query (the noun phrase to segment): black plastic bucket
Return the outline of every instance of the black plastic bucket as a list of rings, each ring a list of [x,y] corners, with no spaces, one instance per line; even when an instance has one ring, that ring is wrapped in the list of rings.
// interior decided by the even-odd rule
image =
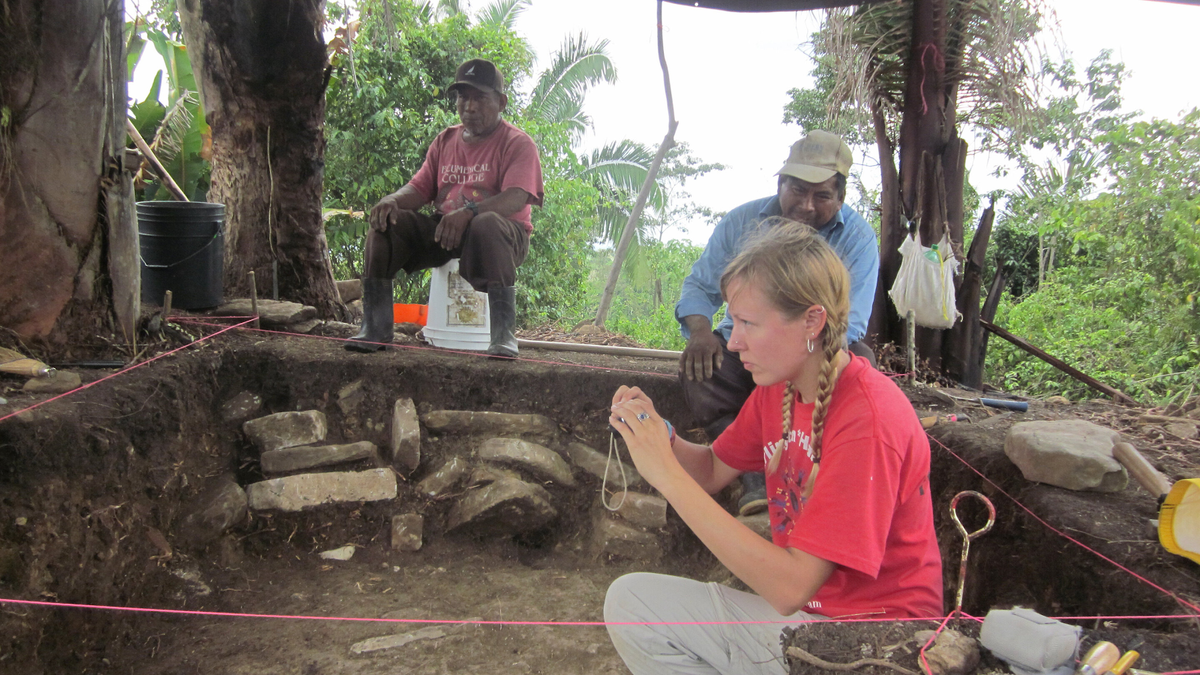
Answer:
[[[166,291],[172,291],[172,306],[182,309],[202,309],[221,305],[223,298],[223,225],[225,208],[223,204],[199,202],[150,201],[137,203],[141,261],[142,301],[151,304],[162,304]]]

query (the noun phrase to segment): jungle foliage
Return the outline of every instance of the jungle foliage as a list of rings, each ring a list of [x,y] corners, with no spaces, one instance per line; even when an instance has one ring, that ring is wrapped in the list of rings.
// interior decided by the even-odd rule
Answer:
[[[421,166],[426,148],[440,131],[458,122],[452,98],[444,91],[459,63],[476,56],[494,61],[509,81],[509,103],[504,117],[531,135],[539,146],[545,185],[544,206],[534,209],[530,252],[518,275],[518,317],[521,324],[549,322],[572,323],[585,315],[598,296],[587,284],[597,245],[618,239],[634,198],[644,179],[654,152],[632,140],[613,142],[586,154],[578,149],[579,140],[591,123],[585,108],[586,93],[597,84],[616,81],[617,74],[606,53],[607,41],[568,35],[540,72],[532,72],[533,56],[525,40],[512,31],[513,18],[528,4],[527,0],[497,0],[471,16],[452,3],[427,4],[403,0],[368,0],[358,3],[356,16],[347,15],[338,4],[330,4],[330,20],[339,27],[330,48],[333,69],[328,90],[326,168],[327,231],[336,277],[351,278],[361,275],[366,212],[382,197],[403,185]],[[656,184],[637,241],[649,241],[676,217],[696,211],[682,187],[688,179],[723,166],[699,162],[682,143],[672,151]],[[397,302],[424,302],[428,292],[428,272],[405,277],[402,272],[397,287]]]

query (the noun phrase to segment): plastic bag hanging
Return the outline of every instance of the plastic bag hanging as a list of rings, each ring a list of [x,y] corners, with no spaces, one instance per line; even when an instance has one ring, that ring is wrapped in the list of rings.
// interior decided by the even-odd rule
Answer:
[[[938,329],[950,329],[961,316],[956,307],[954,276],[959,270],[959,262],[953,254],[948,238],[944,235],[941,241],[930,249],[921,245],[914,234],[910,234],[899,248],[902,258],[900,269],[889,294],[900,316],[904,317],[909,310],[913,311],[918,325]]]

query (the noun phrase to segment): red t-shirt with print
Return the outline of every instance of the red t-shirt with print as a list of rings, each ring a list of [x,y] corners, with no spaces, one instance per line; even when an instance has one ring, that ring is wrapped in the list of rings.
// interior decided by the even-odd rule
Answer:
[[[532,232],[531,204],[541,205],[544,197],[540,162],[536,146],[529,136],[504,120],[500,120],[499,127],[480,144],[467,144],[462,139],[462,125],[455,125],[442,132],[429,147],[425,162],[409,183],[431,202],[439,213],[448,213],[464,206],[467,200],[477,202],[514,187],[522,189],[530,195],[525,205],[508,218],[523,224],[527,232]]]
[[[835,385],[826,422],[820,467],[810,499],[800,500],[802,484],[812,468],[811,449],[812,404],[797,403],[793,415],[793,430],[777,471],[766,478],[773,543],[782,547],[795,548],[837,564],[835,570],[804,610],[833,618],[910,617],[943,616],[941,559],[935,535],[929,483],[930,455],[928,440],[911,405],[899,388],[862,358],[854,355]],[[743,472],[764,470],[781,435],[783,383],[754,390],[736,419],[715,442],[712,449],[724,463]]]

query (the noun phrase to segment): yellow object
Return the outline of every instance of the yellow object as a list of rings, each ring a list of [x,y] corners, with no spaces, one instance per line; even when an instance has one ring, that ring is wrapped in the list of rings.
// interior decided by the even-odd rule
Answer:
[[[1075,672],[1078,675],[1105,675],[1117,662],[1121,655],[1120,649],[1110,642],[1102,641],[1095,644],[1084,656]]]
[[[1140,656],[1139,652],[1131,650],[1123,655],[1112,667],[1109,671],[1109,675],[1124,675]]]
[[[1200,564],[1200,477],[1177,481],[1167,494],[1159,512],[1159,534],[1160,542],[1169,552],[1186,557]]]
[[[0,347],[0,372],[29,377],[50,377],[56,371],[38,360],[26,357],[18,352]]]

